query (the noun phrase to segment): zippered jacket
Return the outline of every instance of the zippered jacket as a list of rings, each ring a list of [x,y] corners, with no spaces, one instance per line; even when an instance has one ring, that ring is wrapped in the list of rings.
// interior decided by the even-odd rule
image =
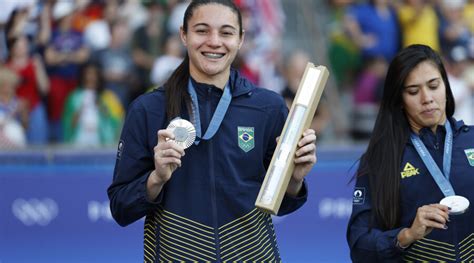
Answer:
[[[470,201],[470,207],[465,213],[458,215],[450,215],[446,230],[442,229],[434,229],[421,240],[416,241],[405,250],[396,248],[397,234],[404,228],[410,228],[416,216],[417,209],[424,205],[439,203],[444,196],[417,152],[410,140],[406,144],[401,164],[400,201],[401,215],[399,227],[385,231],[380,228],[372,213],[369,181],[367,176],[358,177],[355,186],[353,201],[353,210],[348,226],[347,237],[353,262],[401,262],[405,261],[416,262],[472,262],[474,258],[474,211],[472,207],[474,203],[474,127],[465,125],[462,121],[451,119],[450,123],[453,128],[453,137],[452,160],[449,179],[456,194],[463,196]],[[444,143],[446,131],[444,126],[439,126],[435,135],[429,128],[422,128],[419,135],[429,152],[440,169],[443,170],[443,159]]]
[[[140,97],[131,104],[124,126],[119,144],[113,182],[108,190],[112,215],[120,225],[125,226],[145,216],[144,245],[145,262],[166,261],[276,261],[280,260],[271,216],[256,209],[255,201],[270,162],[288,113],[286,105],[281,96],[269,90],[258,88],[242,77],[235,70],[231,70],[230,83],[232,99],[221,125],[214,136],[209,140],[201,140],[199,144],[186,149],[182,161],[182,166],[175,171],[160,193],[157,199],[152,201],[147,200],[146,183],[149,175],[154,169],[154,148],[157,143],[157,131],[167,127],[165,91],[157,89]],[[202,133],[206,131],[223,91],[211,85],[197,83],[193,80],[198,98]],[[295,197],[285,196],[279,212],[280,215],[291,213],[303,205],[307,197],[306,183],[299,195]],[[190,120],[184,106],[181,118]]]

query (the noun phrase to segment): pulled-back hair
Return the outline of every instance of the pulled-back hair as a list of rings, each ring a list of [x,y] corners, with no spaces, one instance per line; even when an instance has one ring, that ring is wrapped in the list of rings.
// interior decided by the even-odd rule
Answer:
[[[187,53],[183,61],[176,69],[164,84],[166,94],[167,106],[166,110],[168,121],[180,115],[184,103],[189,107],[191,99],[187,89],[188,81],[190,76],[189,67],[189,57]],[[219,4],[228,7],[237,15],[239,26],[239,34],[242,38],[243,33],[241,12],[232,0],[193,0],[187,8],[184,15],[182,28],[185,34],[188,32],[188,23],[197,8],[204,5],[213,4]]]

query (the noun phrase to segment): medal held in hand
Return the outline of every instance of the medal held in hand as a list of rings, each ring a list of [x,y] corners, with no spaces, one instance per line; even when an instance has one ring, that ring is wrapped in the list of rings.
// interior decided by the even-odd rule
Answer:
[[[191,146],[194,142],[196,138],[196,132],[195,128],[192,123],[184,119],[179,118],[175,118],[177,119],[172,120],[166,129],[173,132],[175,138],[173,141],[179,145],[186,149],[187,148]]]
[[[463,214],[469,207],[470,203],[468,199],[455,193],[454,189],[449,180],[450,176],[453,141],[453,132],[449,120],[446,120],[445,125],[446,130],[444,151],[443,156],[443,172],[434,160],[426,147],[417,134],[413,133],[410,136],[413,144],[417,152],[429,171],[435,182],[443,193],[445,197],[439,203],[450,208],[449,214],[456,215]]]
[[[448,196],[444,198],[440,201],[440,204],[450,207],[450,212],[448,212],[452,215],[456,215],[463,214],[468,209],[470,204],[468,199],[462,196],[456,195],[452,195],[454,196]]]

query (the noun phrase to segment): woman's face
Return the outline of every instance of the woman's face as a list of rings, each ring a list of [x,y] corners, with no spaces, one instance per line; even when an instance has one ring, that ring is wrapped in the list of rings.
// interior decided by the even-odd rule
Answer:
[[[220,80],[222,81],[227,79],[230,71],[230,66],[243,42],[243,38],[239,34],[240,29],[237,15],[228,7],[218,4],[207,4],[198,7],[194,10],[193,15],[188,21],[188,28],[186,33],[181,28],[181,38],[187,49],[190,61],[190,72],[192,77],[199,82],[203,82],[212,84]]]
[[[99,73],[97,68],[93,66],[88,66],[84,71],[84,82],[85,88],[90,88],[88,89],[97,88],[98,80],[98,75]]]
[[[435,133],[437,125],[444,124],[446,117],[446,87],[438,68],[431,61],[424,61],[417,65],[409,74],[404,84],[404,89],[402,93],[403,103],[403,107],[411,127],[415,132],[419,132],[420,129],[424,127],[430,127]]]
[[[28,39],[24,36],[20,36],[15,42],[12,48],[12,55],[15,56],[22,56],[28,54],[29,49],[28,44]]]

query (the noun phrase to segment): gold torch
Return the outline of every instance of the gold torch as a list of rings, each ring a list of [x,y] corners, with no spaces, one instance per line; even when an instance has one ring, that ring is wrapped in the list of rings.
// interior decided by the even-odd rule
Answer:
[[[294,161],[297,144],[305,130],[309,128],[317,108],[329,74],[328,70],[323,66],[316,66],[312,63],[308,63],[301,81],[299,87],[283,129],[281,137],[278,143],[256,201],[256,207],[268,213],[277,214],[284,196],[294,169]]]

